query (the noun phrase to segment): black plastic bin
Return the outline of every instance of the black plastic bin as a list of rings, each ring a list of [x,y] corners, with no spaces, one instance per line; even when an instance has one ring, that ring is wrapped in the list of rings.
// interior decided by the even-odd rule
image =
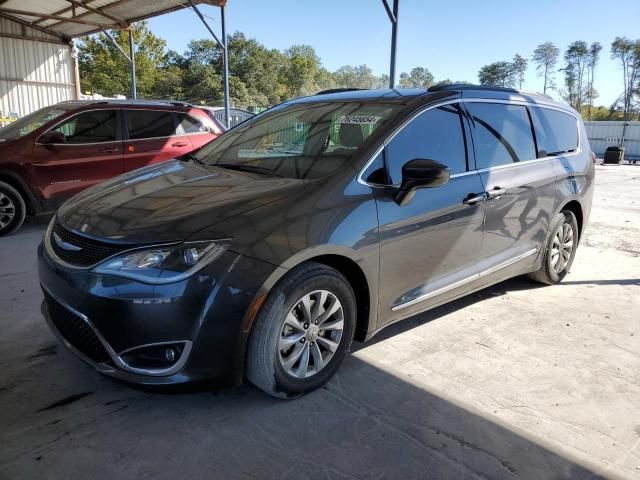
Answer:
[[[622,164],[624,158],[624,154],[625,148],[618,146],[611,146],[606,149],[603,164]]]

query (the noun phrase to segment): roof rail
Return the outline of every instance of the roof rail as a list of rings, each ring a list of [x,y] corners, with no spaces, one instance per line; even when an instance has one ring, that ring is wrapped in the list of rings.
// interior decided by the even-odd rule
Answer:
[[[477,90],[494,91],[514,93],[520,94],[537,95],[552,99],[554,99],[550,96],[539,92],[535,92],[520,90],[510,87],[505,87],[486,85],[480,85],[464,83],[453,83],[451,84],[441,84],[432,86],[428,88],[427,92],[436,92],[450,90]]]
[[[315,94],[315,95],[319,95],[337,93],[353,91],[358,91],[363,89],[359,88],[335,88],[333,89],[329,89],[320,91]]]

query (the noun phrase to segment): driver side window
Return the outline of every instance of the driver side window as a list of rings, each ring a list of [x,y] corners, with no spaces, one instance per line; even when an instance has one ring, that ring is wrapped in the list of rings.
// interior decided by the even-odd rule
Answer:
[[[116,112],[113,110],[95,110],[78,114],[55,128],[51,131],[57,132],[64,136],[64,142],[76,144],[109,142],[116,140],[116,130],[117,126],[116,117]]]
[[[441,163],[449,167],[452,174],[465,172],[467,168],[466,150],[460,106],[456,104],[449,104],[428,110],[416,117],[409,123],[391,140],[386,149],[386,156],[391,182],[396,185],[402,182],[402,167],[409,161],[415,159],[430,159]]]

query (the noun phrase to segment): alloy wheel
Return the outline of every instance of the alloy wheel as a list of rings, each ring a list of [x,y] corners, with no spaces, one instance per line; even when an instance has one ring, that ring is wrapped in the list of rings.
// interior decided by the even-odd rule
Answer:
[[[16,208],[14,203],[12,199],[8,196],[0,192],[0,229],[5,228],[12,221],[14,217],[16,212]]]
[[[551,266],[555,272],[559,274],[565,269],[569,262],[574,246],[574,240],[573,229],[569,223],[562,223],[556,231],[553,240],[550,253]]]
[[[318,373],[328,364],[338,348],[343,334],[344,326],[344,311],[342,305],[336,295],[326,290],[317,290],[306,294],[296,302],[285,318],[278,342],[278,355],[281,365],[287,374],[300,379],[308,378]]]

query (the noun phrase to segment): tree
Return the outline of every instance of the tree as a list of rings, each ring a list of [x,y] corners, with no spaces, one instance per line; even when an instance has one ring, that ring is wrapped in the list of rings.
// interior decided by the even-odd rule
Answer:
[[[587,90],[588,112],[587,118],[591,121],[591,112],[594,99],[597,98],[598,94],[594,87],[595,71],[599,58],[600,53],[602,49],[602,45],[598,42],[593,42],[590,46],[589,50],[588,65],[588,77],[587,81],[588,85]]]
[[[516,53],[513,59],[512,66],[514,73],[515,78],[518,84],[518,88],[522,89],[523,84],[526,71],[527,70],[528,62],[525,58]]]
[[[620,62],[623,72],[623,86],[624,86],[622,98],[623,108],[623,117],[625,121],[629,119],[629,115],[633,105],[634,96],[640,95],[640,39],[634,41],[623,37],[616,37],[611,46],[611,55],[612,59],[616,59]]]
[[[586,98],[585,77],[589,60],[589,48],[587,43],[583,41],[575,41],[569,45],[564,55],[565,65],[563,69],[565,77],[565,83],[566,91],[565,98],[572,107],[578,111],[581,111],[584,102]]]
[[[379,79],[375,76],[370,68],[366,65],[353,66],[347,65],[339,68],[334,74],[337,87],[348,88],[362,88],[367,89],[379,86]]]
[[[483,66],[478,73],[478,78],[481,85],[488,85],[504,87],[513,87],[516,83],[515,71],[512,62],[501,61],[500,62],[496,62]]]
[[[537,47],[535,50],[532,58],[536,66],[538,72],[538,76],[544,78],[544,82],[543,93],[547,94],[547,89],[553,89],[554,87],[553,76],[552,75],[557,64],[560,51],[552,42],[545,42]]]
[[[81,73],[81,90],[85,92],[96,93],[108,96],[119,94],[129,95],[131,92],[130,63],[103,32],[80,43],[78,59]],[[136,49],[135,53],[137,90],[141,97],[148,96],[152,92],[161,66],[165,59],[166,42],[151,33],[146,22],[139,22],[132,27]],[[110,34],[118,44],[125,52],[129,52],[129,36],[127,30],[111,30]]]
[[[320,60],[312,46],[304,45],[294,45],[286,50],[284,53],[286,59],[286,63],[284,75],[284,80],[287,86],[287,89],[290,96],[300,96],[303,92],[303,87],[315,78],[320,67]]]
[[[434,77],[428,69],[423,67],[415,67],[408,74],[404,72],[400,74],[400,79],[399,83],[402,88],[428,88],[433,85]]]

